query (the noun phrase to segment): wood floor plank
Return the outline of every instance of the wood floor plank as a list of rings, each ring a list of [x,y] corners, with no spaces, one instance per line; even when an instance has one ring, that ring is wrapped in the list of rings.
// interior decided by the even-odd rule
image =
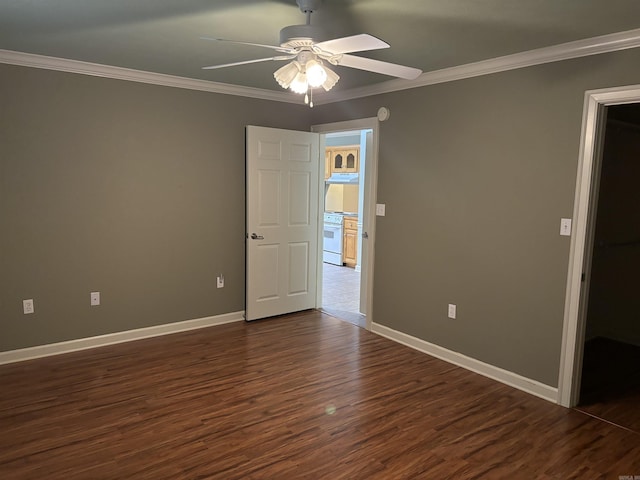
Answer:
[[[640,475],[640,435],[558,406],[415,351],[319,312],[310,311],[265,321],[232,324],[13,364],[0,366],[0,478],[4,480],[54,479],[385,479],[617,478],[622,475]]]

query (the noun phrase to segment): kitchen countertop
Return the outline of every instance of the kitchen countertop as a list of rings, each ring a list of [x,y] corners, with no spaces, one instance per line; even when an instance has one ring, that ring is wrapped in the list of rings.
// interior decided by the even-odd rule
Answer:
[[[349,216],[358,217],[358,213],[356,212],[348,212],[330,211],[325,211],[325,213],[337,214],[338,215]]]

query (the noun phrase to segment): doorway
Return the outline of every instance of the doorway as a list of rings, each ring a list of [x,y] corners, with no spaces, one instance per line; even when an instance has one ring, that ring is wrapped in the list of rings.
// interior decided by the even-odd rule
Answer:
[[[592,261],[596,246],[596,225],[600,178],[602,168],[607,114],[610,108],[640,103],[640,85],[589,91],[585,93],[583,121],[576,184],[573,217],[573,228],[569,258],[562,344],[558,388],[558,403],[566,407],[576,407],[580,401],[583,360],[589,360],[583,356],[586,341],[591,340],[594,332],[592,327],[587,331],[587,315],[589,307],[590,285],[592,278]],[[628,223],[633,223],[633,219],[637,218],[637,207],[632,218],[624,220]],[[596,298],[591,301],[598,301],[599,293],[592,293]]]
[[[367,136],[371,134],[371,130],[356,130],[324,134],[325,154],[324,217],[322,287],[322,309],[332,315],[362,328],[366,328],[366,319],[365,308],[361,308],[361,297],[360,292],[362,267],[361,263],[364,199],[364,178],[367,160]]]
[[[318,268],[318,304],[326,313],[362,328],[370,329],[372,321],[371,298],[373,263],[373,243],[375,224],[372,214],[375,210],[370,205],[375,199],[377,168],[377,150],[376,133],[378,120],[374,118],[314,126],[312,131],[321,133],[321,152],[325,151],[324,180],[320,202],[323,225],[320,241],[322,245]]]
[[[637,275],[640,265],[640,223],[637,218],[640,207],[640,119],[640,103],[608,106],[603,114],[606,119],[597,194],[593,207],[596,211],[588,292],[580,392],[577,409],[610,422],[640,433],[640,315],[639,281]]]

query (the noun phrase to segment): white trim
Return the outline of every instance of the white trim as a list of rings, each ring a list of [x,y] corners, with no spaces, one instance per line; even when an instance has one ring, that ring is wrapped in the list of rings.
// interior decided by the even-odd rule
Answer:
[[[627,31],[585,39],[528,51],[424,73],[415,80],[411,81],[396,79],[372,85],[340,92],[327,92],[314,95],[314,102],[319,105],[420,87],[459,80],[511,70],[587,56],[633,48],[640,47],[640,28]]]
[[[320,105],[453,81],[547,63],[633,48],[640,47],[640,29],[630,30],[561,44],[448,68],[423,73],[418,79],[411,81],[396,79],[368,86],[341,91],[314,93],[314,104]],[[300,95],[288,92],[239,86],[124,68],[80,61],[0,49],[0,63],[47,69],[173,87],[291,103],[303,104]]]
[[[552,402],[557,403],[558,389],[503,369],[447,349],[412,336],[395,330],[375,322],[372,326],[372,332],[424,353],[461,367],[533,395]]]
[[[583,272],[589,223],[589,213],[592,182],[596,161],[595,157],[596,149],[598,119],[601,106],[640,102],[640,85],[630,86],[588,91],[585,94],[583,118],[576,183],[573,218],[574,231],[571,242],[565,300],[562,347],[559,374],[559,404],[568,407],[574,406],[578,401],[579,369],[581,353],[581,344],[584,339],[585,310],[580,308],[582,288],[581,276]]]
[[[148,327],[132,330],[50,344],[9,351],[0,352],[0,365],[54,355],[67,353],[137,340],[164,335],[225,324],[244,320],[244,312],[240,311],[220,315]]]
[[[195,90],[228,95],[243,96],[252,98],[291,103],[298,103],[304,106],[300,96],[286,91],[275,91],[227,84],[176,76],[80,61],[5,50],[0,49],[0,63],[59,71],[149,84]]]

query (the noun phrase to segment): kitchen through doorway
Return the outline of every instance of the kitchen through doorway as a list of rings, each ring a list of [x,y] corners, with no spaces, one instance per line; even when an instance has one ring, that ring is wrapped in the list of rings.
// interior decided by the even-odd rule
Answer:
[[[365,202],[364,175],[366,170],[367,148],[371,148],[371,130],[355,130],[325,134],[325,172],[323,226],[322,310],[331,315],[366,329],[366,306],[361,297],[362,283],[363,242]]]

